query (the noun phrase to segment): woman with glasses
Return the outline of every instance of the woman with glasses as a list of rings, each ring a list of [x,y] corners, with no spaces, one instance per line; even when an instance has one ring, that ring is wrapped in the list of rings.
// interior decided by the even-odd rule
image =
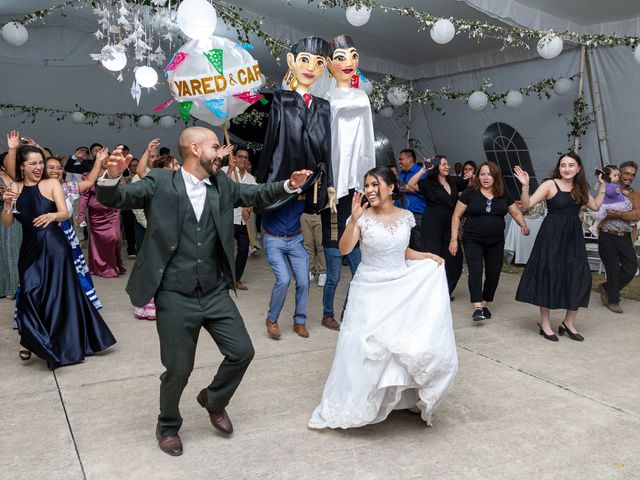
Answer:
[[[509,213],[518,224],[523,235],[530,235],[523,215],[517,207],[511,195],[505,190],[500,169],[495,163],[485,162],[480,165],[478,174],[471,182],[470,187],[461,194],[455,208],[451,223],[451,239],[448,251],[455,257],[459,250],[458,234],[462,217],[466,216],[462,238],[468,270],[468,285],[471,302],[475,307],[471,318],[475,321],[490,319],[492,315],[488,308],[488,304],[493,301],[503,263],[504,247],[505,214]]]

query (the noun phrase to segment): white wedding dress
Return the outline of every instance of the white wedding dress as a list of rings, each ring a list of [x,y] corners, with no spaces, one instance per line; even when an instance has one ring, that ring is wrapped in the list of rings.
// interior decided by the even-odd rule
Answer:
[[[430,424],[433,410],[453,386],[458,367],[458,362],[450,308],[448,287],[444,267],[431,260],[405,261],[405,251],[409,242],[411,228],[415,225],[413,215],[406,209],[392,215],[375,216],[368,209],[356,222],[361,231],[360,245],[362,260],[351,283],[346,309],[337,344],[334,362],[325,385],[320,404],[314,411],[309,424],[310,428],[351,428],[379,422],[385,419],[392,410],[419,407],[423,420]]]

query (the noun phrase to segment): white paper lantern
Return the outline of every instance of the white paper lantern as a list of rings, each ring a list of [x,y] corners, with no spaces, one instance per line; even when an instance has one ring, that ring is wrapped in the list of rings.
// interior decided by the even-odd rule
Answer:
[[[634,55],[635,59],[639,64],[640,62],[640,45],[637,45],[634,51]]]
[[[537,50],[540,56],[546,59],[551,59],[556,57],[562,52],[563,46],[563,40],[555,34],[547,34],[539,40],[537,46]]]
[[[571,91],[573,85],[573,81],[567,78],[561,77],[554,83],[553,89],[556,94],[560,96],[564,96]]]
[[[82,124],[85,120],[85,116],[86,115],[81,112],[77,111],[77,112],[72,113],[70,117],[73,123],[78,124]]]
[[[113,46],[108,45],[102,48],[101,53],[104,59],[101,62],[105,68],[111,71],[117,72],[122,70],[126,66],[127,62],[127,58],[123,50]]]
[[[431,38],[438,44],[445,44],[449,42],[454,38],[455,34],[455,27],[451,21],[447,19],[439,19],[434,24],[430,31]]]
[[[523,101],[523,94],[518,91],[514,90],[510,90],[507,95],[505,101],[507,107],[512,108],[516,108],[520,106]]]
[[[397,87],[392,87],[387,94],[387,98],[390,103],[395,107],[403,105],[408,99],[407,93],[403,90]]]
[[[178,8],[176,21],[179,27],[186,36],[193,39],[205,39],[213,35],[217,21],[217,17],[215,9],[210,3],[205,0],[183,0]]]
[[[393,107],[386,106],[388,107],[385,107],[378,112],[381,118],[390,118],[393,116],[394,112],[392,108]]]
[[[475,91],[469,96],[468,101],[468,105],[471,109],[479,111],[486,107],[488,100],[488,96],[484,92],[480,91]]]
[[[7,42],[15,46],[19,46],[27,42],[28,38],[28,32],[26,28],[21,24],[14,22],[9,22],[3,26],[1,31],[3,39]]]
[[[373,85],[371,81],[366,81],[366,82],[361,80],[359,84],[359,88],[363,90],[367,95],[371,95],[373,91]]]
[[[171,116],[167,115],[168,116],[164,116],[159,119],[159,124],[162,128],[169,129],[173,127],[175,123],[175,119]]]
[[[355,27],[359,27],[365,25],[369,21],[371,13],[371,8],[365,7],[361,7],[351,6],[346,8],[346,18],[349,23]]]
[[[158,75],[155,69],[151,67],[147,66],[142,66],[137,68],[135,74],[135,78],[137,82],[141,87],[150,88],[156,85],[158,79]]]
[[[148,129],[153,127],[154,123],[152,118],[148,115],[144,115],[140,117],[139,118],[137,122],[137,126],[144,129]]]

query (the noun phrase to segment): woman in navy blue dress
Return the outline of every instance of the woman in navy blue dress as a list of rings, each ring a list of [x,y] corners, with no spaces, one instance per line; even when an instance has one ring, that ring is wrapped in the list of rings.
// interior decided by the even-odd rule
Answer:
[[[50,369],[83,361],[84,357],[106,349],[115,343],[115,339],[102,318],[84,292],[76,274],[71,248],[57,222],[68,219],[68,213],[61,185],[56,179],[42,179],[45,164],[42,151],[36,147],[24,146],[19,149],[17,155],[17,177],[14,192],[5,192],[1,223],[9,227],[16,219],[23,226],[23,236],[18,263],[20,282],[17,323],[21,346],[45,360]]]

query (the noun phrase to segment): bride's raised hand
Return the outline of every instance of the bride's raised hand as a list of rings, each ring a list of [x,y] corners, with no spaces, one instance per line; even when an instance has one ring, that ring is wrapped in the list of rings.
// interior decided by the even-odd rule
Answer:
[[[363,215],[365,211],[369,206],[368,201],[362,202],[364,195],[359,192],[355,192],[353,198],[352,202],[351,215],[351,219],[355,222]]]

